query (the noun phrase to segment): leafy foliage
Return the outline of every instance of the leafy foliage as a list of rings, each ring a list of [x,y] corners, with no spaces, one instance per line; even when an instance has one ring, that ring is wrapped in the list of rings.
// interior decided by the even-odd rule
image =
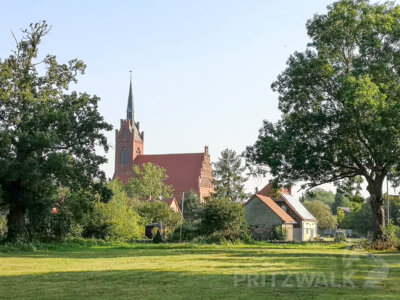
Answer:
[[[146,163],[141,166],[136,165],[133,167],[134,177],[129,179],[129,183],[126,186],[126,190],[129,196],[138,199],[146,199],[150,197],[159,199],[160,197],[169,198],[173,196],[173,190],[171,186],[165,184],[164,182],[169,176],[165,173],[165,169],[157,165],[150,163]]]
[[[131,200],[125,192],[121,183],[115,180],[106,185],[112,190],[113,194],[112,199],[106,203],[99,201],[95,203],[91,223],[88,225],[84,234],[87,237],[91,237],[107,239],[112,239],[124,241],[128,241],[141,238],[143,235],[144,229],[141,225],[141,218],[132,205]]]
[[[359,209],[360,207],[359,205],[355,205],[355,203],[350,201],[343,193],[339,192],[338,191],[335,195],[335,201],[332,207],[332,212],[333,214],[337,214],[338,212],[338,207],[349,207],[353,209]]]
[[[393,196],[389,195],[389,208],[390,218],[394,225],[400,225],[400,197],[398,196]],[[387,197],[385,193],[384,197],[385,201],[384,203],[385,211],[387,211]]]
[[[214,236],[223,238],[230,241],[247,239],[247,224],[245,218],[245,213],[243,207],[239,204],[233,203],[225,198],[216,198],[206,202],[202,214],[200,229],[200,234],[208,236],[214,235]]]
[[[382,182],[389,172],[397,178],[400,170],[400,149],[397,144],[400,137],[400,87],[400,53],[397,48],[400,41],[400,8],[392,3],[372,4],[367,0],[342,0],[330,5],[326,14],[316,15],[306,23],[307,31],[311,41],[304,52],[296,52],[288,58],[287,67],[272,85],[273,90],[279,93],[279,108],[282,112],[282,119],[275,124],[265,121],[255,145],[247,148],[246,155],[249,164],[255,164],[259,172],[269,171],[281,182],[291,183],[303,181],[312,186],[358,176],[366,180],[374,218],[373,225],[375,237],[381,235],[385,223],[382,194]]]
[[[221,156],[218,161],[214,165],[214,183],[216,191],[215,197],[223,197],[228,199],[234,202],[241,202],[248,197],[244,191],[244,183],[248,180],[242,176],[245,168],[242,164],[241,158],[232,150],[226,149],[221,152]]]
[[[13,240],[23,237],[25,232],[25,217],[28,209],[38,207],[47,207],[43,203],[56,196],[59,185],[74,191],[84,189],[94,194],[100,191],[102,183],[105,179],[105,174],[99,169],[99,165],[106,162],[106,158],[95,153],[95,146],[101,147],[107,152],[108,146],[103,130],[112,130],[112,126],[106,123],[98,111],[98,97],[76,92],[67,93],[70,83],[77,83],[77,75],[84,73],[86,66],[82,61],[74,59],[65,64],[59,64],[54,55],[47,55],[41,62],[37,61],[39,46],[43,37],[51,30],[45,22],[33,24],[27,29],[22,31],[23,37],[17,44],[17,48],[6,60],[0,60],[0,176],[2,195],[1,205],[9,207],[8,222],[8,238]],[[44,74],[39,74],[38,69],[39,64],[41,70],[45,70]]]
[[[342,222],[342,227],[344,228],[357,230],[360,234],[367,235],[368,233],[373,231],[373,216],[371,207],[369,203],[368,202],[363,204],[359,210],[355,210],[350,213],[349,215],[345,216]]]
[[[304,205],[318,221],[318,228],[321,229],[332,229],[336,228],[336,224],[337,222],[336,217],[331,214],[331,211],[328,205],[318,200],[314,200],[316,201],[306,201],[303,203]]]
[[[280,226],[276,226],[275,228],[274,226],[271,237],[272,240],[281,241],[286,241],[287,239],[287,234],[288,236],[287,229],[285,228],[281,229],[283,228]]]
[[[202,203],[201,203],[199,198],[195,192],[191,190],[187,195],[187,197],[185,194],[185,198],[183,206],[183,216],[185,220],[185,222],[192,222],[197,221],[200,219],[203,207]]]
[[[342,209],[338,209],[337,212],[337,221],[339,228],[342,228],[342,224],[345,217],[345,215]]]
[[[4,235],[5,236],[6,232],[7,234],[7,222],[6,217],[7,213],[5,209],[0,209],[0,241]]]
[[[182,225],[182,233],[179,226],[174,231],[170,233],[168,237],[168,241],[175,242],[184,241],[188,242],[193,240],[194,238],[198,236],[198,224],[194,224],[190,222],[185,221]]]
[[[142,219],[142,224],[146,225],[154,223],[161,223],[165,226],[173,228],[179,224],[181,219],[180,214],[174,211],[169,207],[167,203],[157,200],[152,201],[136,201],[134,205],[136,210]]]
[[[95,200],[92,194],[82,190],[73,192],[65,188],[61,188],[58,192],[55,198],[51,198],[46,201],[42,201],[39,206],[29,208],[27,213],[29,221],[26,227],[30,239],[41,240],[50,240],[54,239],[59,240],[65,239],[68,235],[75,236],[80,236],[83,230],[83,227],[90,221],[90,214],[93,208],[93,204]]]
[[[152,242],[158,244],[158,243],[162,243],[163,241],[162,234],[161,236],[161,232],[157,227],[157,231],[153,238]]]
[[[330,191],[326,191],[320,188],[317,188],[310,191],[307,191],[304,196],[302,200],[303,201],[313,201],[317,200],[323,202],[321,203],[327,204],[331,208],[334,204],[335,200],[335,195],[334,193]]]

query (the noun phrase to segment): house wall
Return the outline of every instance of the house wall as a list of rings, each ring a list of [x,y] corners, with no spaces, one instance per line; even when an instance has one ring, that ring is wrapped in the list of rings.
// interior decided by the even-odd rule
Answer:
[[[317,235],[317,223],[312,221],[302,221],[303,233],[303,241],[313,241],[314,237],[318,236]]]
[[[170,208],[174,211],[179,213],[180,211],[178,205],[176,201],[172,201],[172,204],[171,202]]]
[[[293,224],[283,224],[282,227],[282,229],[286,229],[287,233],[287,239],[285,240],[289,241],[293,241]]]
[[[268,240],[274,227],[282,224],[281,219],[263,203],[257,198],[253,198],[251,201],[244,206],[246,220],[249,225],[249,230],[250,234],[254,239],[259,240]]]
[[[293,239],[297,241],[312,241],[317,235],[317,223],[313,221],[301,221],[301,227],[299,228],[294,228],[293,233]]]

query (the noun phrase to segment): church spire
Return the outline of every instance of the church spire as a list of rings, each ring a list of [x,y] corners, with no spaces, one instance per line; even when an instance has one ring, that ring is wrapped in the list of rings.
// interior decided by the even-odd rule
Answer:
[[[134,125],[134,105],[133,100],[132,83],[132,71],[130,71],[130,84],[128,100],[127,111],[127,120],[131,120],[131,123],[133,127]]]

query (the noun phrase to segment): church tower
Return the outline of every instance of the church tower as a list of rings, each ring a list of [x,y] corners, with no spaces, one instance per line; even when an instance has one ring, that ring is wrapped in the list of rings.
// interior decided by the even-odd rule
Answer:
[[[115,167],[114,178],[118,178],[125,182],[132,176],[133,172],[132,168],[133,168],[134,161],[138,155],[142,155],[144,151],[144,132],[140,132],[139,122],[135,122],[134,115],[134,106],[132,86],[132,73],[130,79],[129,94],[128,99],[126,119],[120,119],[120,129],[115,129]]]

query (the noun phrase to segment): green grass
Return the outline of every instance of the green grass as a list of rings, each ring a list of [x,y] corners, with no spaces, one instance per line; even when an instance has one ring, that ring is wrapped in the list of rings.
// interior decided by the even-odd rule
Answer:
[[[370,253],[346,249],[345,245],[301,244],[289,244],[279,245],[269,244],[245,245],[133,244],[91,243],[91,248],[86,244],[64,247],[54,245],[48,247],[35,245],[35,252],[24,251],[0,253],[0,299],[175,299],[319,299],[323,298],[336,299],[400,299],[400,252]],[[335,285],[343,284],[343,278],[351,274],[345,287],[332,286],[332,275]],[[312,281],[308,284],[300,281],[307,278]]]

